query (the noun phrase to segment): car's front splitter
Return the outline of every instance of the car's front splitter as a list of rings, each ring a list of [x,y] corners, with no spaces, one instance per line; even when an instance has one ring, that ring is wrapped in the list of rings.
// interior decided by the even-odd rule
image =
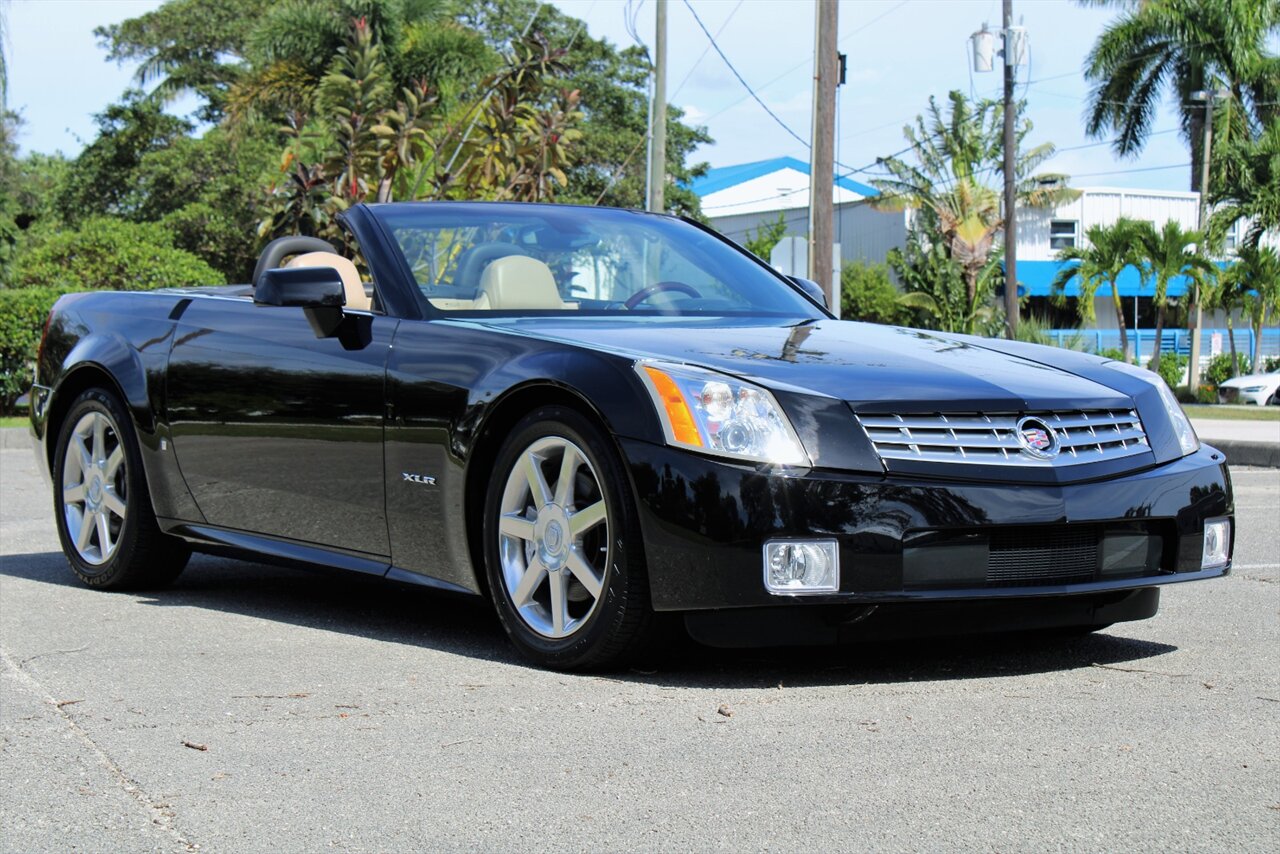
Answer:
[[[1027,600],[1050,597],[1100,595],[1225,575],[1227,568],[1201,569],[1205,519],[1232,518],[1231,483],[1222,454],[1209,446],[1176,462],[1100,481],[1062,485],[999,484],[817,471],[782,473],[723,462],[697,454],[633,440],[621,440],[641,516],[653,605],[658,610],[691,610],[801,605],[861,605],[952,600]],[[763,581],[762,546],[768,539],[829,538],[838,541],[840,589],[830,594],[782,597],[769,593]],[[1035,564],[1038,547],[1069,550],[1092,541],[1098,564],[1091,573],[1062,572],[1053,554],[1044,575],[1019,573],[1020,560]]]

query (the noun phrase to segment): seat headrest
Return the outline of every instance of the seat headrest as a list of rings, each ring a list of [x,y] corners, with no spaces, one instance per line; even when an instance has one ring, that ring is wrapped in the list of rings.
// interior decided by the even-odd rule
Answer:
[[[332,252],[317,251],[294,256],[285,266],[289,268],[304,267],[330,267],[337,271],[344,285],[346,307],[358,310],[371,310],[372,300],[366,293],[357,268],[353,262],[342,256]]]
[[[514,255],[495,260],[488,264],[481,277],[480,292],[473,306],[477,309],[502,310],[533,309],[562,309],[566,306],[560,295],[550,268],[540,260],[520,255]]]

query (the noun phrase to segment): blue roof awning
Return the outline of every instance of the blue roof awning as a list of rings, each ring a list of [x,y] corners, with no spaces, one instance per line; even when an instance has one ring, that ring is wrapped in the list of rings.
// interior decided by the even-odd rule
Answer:
[[[1021,286],[1026,288],[1030,297],[1052,297],[1051,283],[1062,265],[1074,263],[1054,260],[1019,260],[1017,264],[1017,277]],[[1117,278],[1120,297],[1154,296],[1154,283],[1144,280],[1136,268],[1129,266]],[[1187,292],[1190,282],[1187,276],[1178,276],[1171,280],[1168,287],[1168,295],[1172,297],[1181,296]],[[1064,292],[1067,297],[1079,297],[1079,277],[1073,277],[1067,284]],[[1098,288],[1095,296],[1111,296],[1113,291],[1109,284]]]

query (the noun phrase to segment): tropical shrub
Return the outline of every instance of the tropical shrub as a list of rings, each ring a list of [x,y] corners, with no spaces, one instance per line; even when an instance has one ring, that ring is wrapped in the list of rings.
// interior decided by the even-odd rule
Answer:
[[[767,222],[762,222],[755,231],[753,235],[749,232],[742,246],[765,262],[770,262],[770,257],[774,248],[786,235],[787,227],[784,215],[779,213],[775,221]]]
[[[1177,389],[1183,381],[1185,371],[1189,362],[1188,358],[1177,354],[1165,352],[1159,354],[1156,358],[1155,369],[1171,389]]]
[[[1238,354],[1239,364],[1238,374],[1232,371],[1232,356],[1228,353],[1221,353],[1212,357],[1203,377],[1204,382],[1215,387],[1237,375],[1242,376],[1250,373],[1250,361],[1248,357],[1242,354]]]
[[[1118,348],[1104,348],[1098,351],[1097,355],[1104,358],[1116,361],[1125,362],[1126,360],[1124,351]]]
[[[887,266],[883,264],[869,265],[859,261],[844,263],[840,271],[841,287],[841,318],[893,325],[905,323],[911,312],[900,303],[900,293],[891,280]]]
[[[29,390],[32,380],[32,363],[36,356],[45,321],[52,306],[61,295],[75,289],[57,288],[26,288],[22,289],[0,289],[0,414],[12,415],[16,399]]]
[[[174,247],[164,226],[152,223],[134,223],[106,217],[86,220],[78,230],[48,233],[32,238],[32,245],[26,248],[15,263],[14,287],[52,287],[70,289],[148,290],[168,286],[193,286],[225,283],[224,277],[195,255]]]

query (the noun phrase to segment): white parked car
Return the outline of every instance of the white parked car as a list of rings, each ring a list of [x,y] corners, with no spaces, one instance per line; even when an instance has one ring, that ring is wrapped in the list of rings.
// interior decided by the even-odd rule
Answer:
[[[1258,373],[1232,378],[1222,383],[1218,388],[1218,398],[1220,403],[1239,404],[1280,405],[1280,371],[1266,373]]]

